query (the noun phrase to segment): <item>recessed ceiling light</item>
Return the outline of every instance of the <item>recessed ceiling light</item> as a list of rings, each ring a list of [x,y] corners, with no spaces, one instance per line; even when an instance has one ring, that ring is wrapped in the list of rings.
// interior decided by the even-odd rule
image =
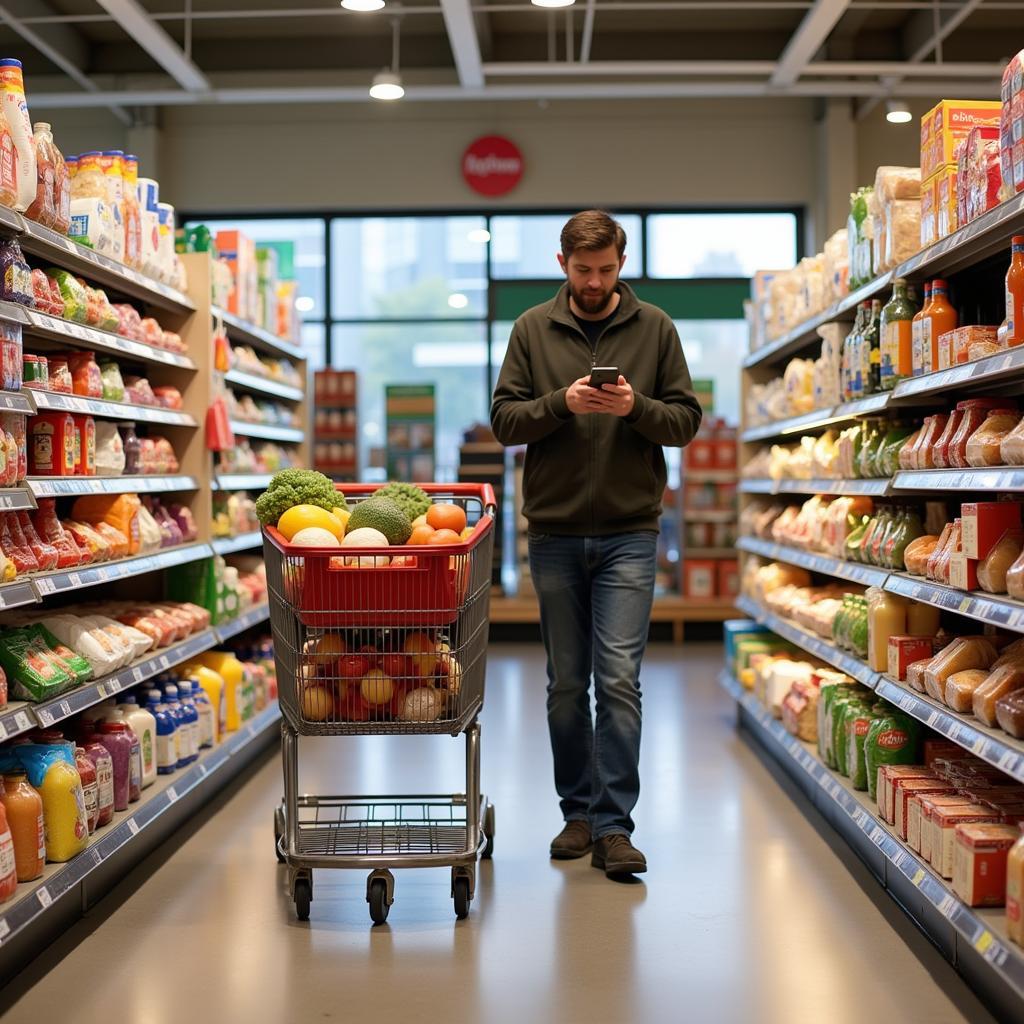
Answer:
[[[357,12],[371,12],[381,10],[385,5],[385,0],[341,0],[341,6],[347,10]]]
[[[404,95],[404,89],[400,75],[385,71],[381,71],[375,75],[370,90],[370,96],[375,99],[390,101],[401,99]]]
[[[895,124],[902,124],[909,123],[912,119],[912,114],[907,105],[901,101],[889,100],[886,104],[886,118],[888,122]]]
[[[533,5],[545,8],[559,8],[571,6],[575,3],[575,0],[532,0]]]
[[[453,309],[459,310],[467,308],[469,301],[468,297],[464,294],[460,293],[454,293],[448,296],[448,305]]]
[[[469,232],[467,237],[470,242],[484,244],[490,241],[491,237],[490,232],[486,229],[474,229]]]

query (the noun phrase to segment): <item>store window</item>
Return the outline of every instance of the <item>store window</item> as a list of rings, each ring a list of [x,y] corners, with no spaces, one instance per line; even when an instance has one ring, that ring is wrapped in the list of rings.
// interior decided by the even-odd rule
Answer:
[[[744,352],[747,342],[747,323],[740,319],[674,320],[692,379],[711,379],[713,386],[715,415],[734,423],[739,423],[739,393],[738,354]]]
[[[789,268],[797,262],[797,218],[794,212],[751,212],[697,213],[652,214],[647,221],[647,274],[653,278],[751,278],[757,269]]]

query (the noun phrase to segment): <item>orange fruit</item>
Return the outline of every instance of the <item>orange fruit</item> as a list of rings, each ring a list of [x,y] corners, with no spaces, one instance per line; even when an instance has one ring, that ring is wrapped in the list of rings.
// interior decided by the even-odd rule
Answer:
[[[426,542],[430,545],[442,545],[457,544],[461,543],[461,537],[458,533],[450,529],[443,529],[437,529]]]
[[[448,530],[458,534],[467,526],[466,512],[459,506],[452,504],[440,503],[432,505],[426,514],[428,524],[438,530]]]
[[[414,545],[420,545],[429,543],[430,537],[436,532],[434,527],[424,523],[423,525],[414,527],[407,544]]]

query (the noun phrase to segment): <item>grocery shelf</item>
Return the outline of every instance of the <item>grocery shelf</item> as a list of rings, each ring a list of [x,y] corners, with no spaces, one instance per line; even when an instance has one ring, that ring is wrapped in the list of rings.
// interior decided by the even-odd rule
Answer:
[[[728,523],[736,521],[738,512],[728,509],[684,509],[683,514],[684,521],[691,522]]]
[[[740,436],[740,442],[750,443],[779,437],[783,435],[801,433],[819,428],[829,423],[835,422],[832,408],[817,410],[797,416],[775,421],[771,423],[754,427],[743,431]]]
[[[152,554],[86,566],[73,570],[61,570],[33,575],[30,579],[31,585],[40,600],[54,593],[60,593],[154,572],[212,556],[210,545],[206,543],[191,543],[161,550]]]
[[[4,610],[37,603],[39,599],[36,591],[28,578],[19,578],[9,583],[0,585],[0,610]]]
[[[868,479],[840,479],[818,478],[819,479],[799,480],[784,479],[779,481],[777,493],[812,494],[825,494],[855,496],[886,496],[890,489],[890,478]]]
[[[684,466],[681,470],[681,478],[684,483],[735,483],[737,479],[737,470],[690,469]],[[318,440],[321,435],[317,434]]]
[[[868,586],[882,587],[889,576],[890,571],[872,566],[847,561],[747,536],[738,539],[737,546],[742,551],[805,568],[809,571]]]
[[[150,654],[113,673],[61,694],[52,700],[29,706],[38,726],[47,727],[79,713],[107,698],[141,683],[212,648],[219,642],[213,630],[208,628],[164,649]]]
[[[684,545],[682,556],[683,561],[694,560],[702,560],[735,559],[738,554],[735,548],[730,547],[716,548],[701,548]]]
[[[269,620],[269,604],[261,604],[252,607],[233,620],[224,623],[216,627],[215,631],[218,639],[218,643],[223,644],[232,638],[252,627]]]
[[[881,392],[872,395],[842,403],[832,410],[832,417],[837,420],[844,419],[852,419],[867,415],[874,415],[886,410],[892,401],[892,394],[888,392]]]
[[[69,478],[51,477],[30,477],[25,482],[28,492],[36,498],[57,497],[99,494],[145,493],[171,493],[198,489],[198,483],[194,477],[181,475],[166,476],[156,475],[121,476],[73,477]]]
[[[747,356],[742,365],[744,369],[781,362],[819,338],[816,332],[818,327],[844,317],[855,310],[859,303],[882,295],[888,288],[893,278],[893,272],[887,272],[829,307],[819,314],[798,325],[785,335],[773,341]]]
[[[194,371],[196,367],[190,357],[126,338],[98,328],[80,324],[34,310],[22,309],[25,337],[43,339],[60,344],[81,347],[149,363],[167,365]],[[34,347],[29,343],[26,348]]]
[[[115,813],[113,821],[90,837],[88,848],[67,863],[47,865],[40,880],[19,885],[14,896],[0,911],[0,946],[4,951],[4,977],[9,977],[53,937],[47,934],[47,919],[62,920],[58,915],[81,916],[160,841],[171,836],[195,809],[237,775],[276,736],[280,713],[277,703],[269,705],[213,749],[201,752],[199,760],[180,772],[160,777],[129,810]],[[116,870],[104,870],[117,858]],[[179,814],[168,813],[178,804]]]
[[[11,488],[0,488],[0,511],[28,511],[37,507],[32,492],[24,487],[13,487]]]
[[[910,471],[899,471],[892,480],[892,491],[965,492],[998,490],[1003,491],[1024,491],[1024,467],[990,467],[977,469],[949,469]]]
[[[0,741],[28,731],[35,727],[36,723],[32,713],[32,705],[22,701],[13,701],[5,705],[0,711]]]
[[[211,485],[211,489],[224,491],[235,490],[251,490],[264,489],[270,485],[273,474],[269,473],[263,474],[249,474],[239,473],[237,474],[217,474]]]
[[[983,593],[971,593],[902,573],[891,573],[883,588],[889,592],[930,604],[985,623],[1024,632],[1024,602],[1018,602],[1004,595],[1000,596]]]
[[[747,494],[777,494],[781,481],[768,478],[748,478],[739,480],[738,489],[740,493]]]
[[[194,312],[195,306],[185,294],[66,237],[27,218],[21,218],[19,243],[24,252],[85,277],[100,286],[160,308],[178,313]]]
[[[972,718],[969,719],[932,700],[928,695],[917,692],[886,675],[881,675],[876,688],[877,693],[932,729],[1020,781],[1024,783],[1024,744],[998,729],[990,728]]]
[[[295,443],[301,443],[304,438],[304,433],[300,428],[266,424],[249,423],[232,419],[229,424],[234,434],[241,436]]]
[[[153,406],[146,406],[103,400],[58,392],[38,390],[34,395],[37,410],[49,410],[88,414],[99,418],[189,427],[193,428],[197,426],[195,419],[189,413]]]
[[[775,759],[847,842],[890,894],[993,1010],[1004,1019],[1020,1019],[1024,987],[1024,950],[1008,940],[1004,908],[974,909],[966,905],[933,869],[889,831],[888,826],[877,817],[866,793],[853,790],[846,780],[829,771],[818,758],[814,747],[791,735],[750,692],[746,691],[727,671],[720,674],[720,684],[738,704],[741,725]]]
[[[26,389],[19,391],[0,391],[0,411],[23,413],[30,415],[36,412],[31,390]]]
[[[736,607],[761,624],[770,628],[778,635],[866,686],[874,689],[880,675],[864,662],[853,655],[839,649],[833,643],[763,607],[750,597],[742,594],[736,601]]]
[[[215,538],[211,543],[214,552],[220,555],[224,555],[236,552],[243,551],[262,546],[262,531],[256,530],[232,537],[220,538]]]
[[[219,307],[213,307],[211,311],[214,318],[219,318],[223,323],[229,337],[275,356],[302,360],[306,358],[302,348],[291,343],[258,326],[247,322]]]
[[[225,374],[225,381],[230,384],[250,391],[294,401],[301,401],[304,397],[304,391],[300,388],[238,370],[231,370]]]
[[[1024,348],[1017,348],[1011,351],[999,353],[971,362],[905,380],[896,385],[894,392],[894,400],[937,396],[952,389],[965,389],[994,385],[1019,376],[1024,366]],[[944,404],[948,404],[948,394],[943,394]]]

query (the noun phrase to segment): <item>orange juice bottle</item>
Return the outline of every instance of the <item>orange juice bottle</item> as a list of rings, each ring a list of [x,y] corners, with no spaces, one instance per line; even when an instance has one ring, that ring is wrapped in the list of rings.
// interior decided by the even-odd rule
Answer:
[[[10,772],[3,775],[3,792],[0,796],[7,818],[13,841],[18,882],[30,881],[42,876],[45,864],[45,838],[42,800],[37,790],[32,787],[24,773]]]
[[[939,369],[939,336],[958,328],[958,318],[956,310],[949,301],[949,291],[947,281],[937,278],[932,284],[932,296],[930,305],[925,309],[922,321],[922,344],[925,369],[925,374]]]
[[[923,322],[928,310],[931,300],[931,282],[926,282],[924,286],[924,299],[922,307],[914,317],[912,321],[912,370],[913,376],[918,376],[928,372],[924,351]]]
[[[1024,343],[1024,234],[1012,237],[1011,256],[1011,263],[1005,279],[1006,289],[1006,318],[1003,325],[1005,332],[1005,347],[1010,348]]]

